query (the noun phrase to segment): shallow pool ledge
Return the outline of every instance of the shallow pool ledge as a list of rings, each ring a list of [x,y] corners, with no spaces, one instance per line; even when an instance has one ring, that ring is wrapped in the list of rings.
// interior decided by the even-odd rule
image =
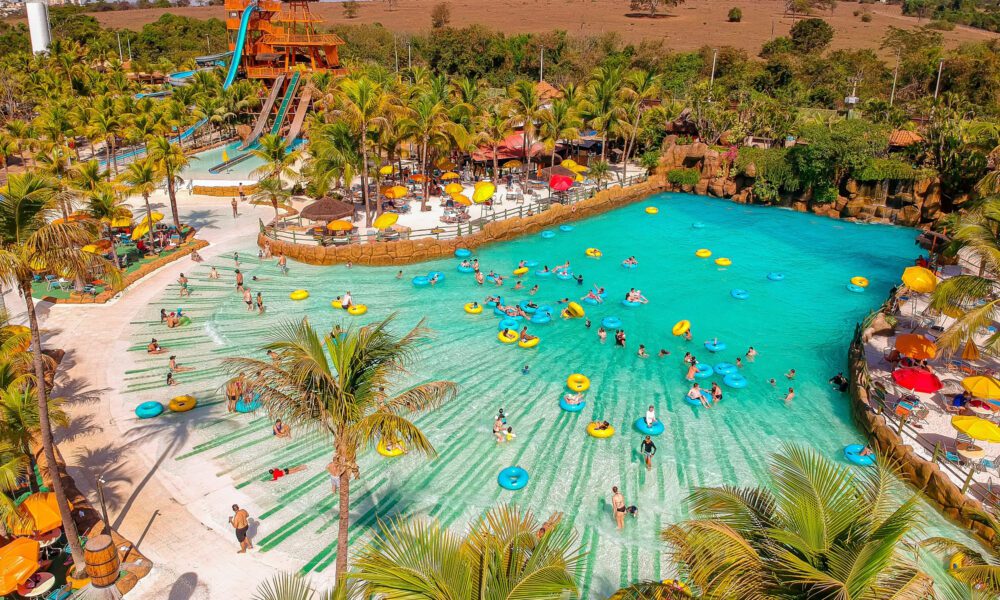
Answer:
[[[258,246],[269,244],[273,254],[282,253],[290,259],[307,264],[328,265],[350,262],[361,265],[375,266],[412,263],[452,256],[457,248],[476,248],[487,244],[509,240],[569,221],[587,218],[643,199],[665,189],[665,180],[662,175],[654,175],[645,181],[625,188],[616,187],[600,191],[591,198],[570,205],[554,204],[548,209],[537,214],[487,223],[480,231],[466,236],[445,240],[431,239],[404,240],[325,247],[313,244],[298,244],[267,237],[263,232],[258,235]]]

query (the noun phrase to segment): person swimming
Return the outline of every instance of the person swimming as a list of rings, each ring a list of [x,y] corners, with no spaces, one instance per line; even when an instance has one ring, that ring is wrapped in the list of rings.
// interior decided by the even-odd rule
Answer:
[[[597,334],[600,342],[603,343],[606,341],[607,332],[603,326],[600,326]]]
[[[524,285],[522,280],[517,280],[517,281],[513,289],[516,290],[520,290],[524,288]]]
[[[576,393],[565,393],[564,398],[565,402],[570,405],[579,405],[584,401],[585,397],[585,392],[578,392]]]
[[[530,295],[535,295],[539,289],[539,286],[536,284],[530,289],[529,294]]]
[[[639,347],[638,352],[638,356],[641,358],[648,358],[649,356],[643,344],[640,344]]]

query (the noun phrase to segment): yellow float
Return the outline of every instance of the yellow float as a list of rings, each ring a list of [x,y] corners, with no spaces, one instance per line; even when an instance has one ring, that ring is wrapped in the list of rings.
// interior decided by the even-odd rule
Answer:
[[[347,309],[348,314],[355,316],[363,315],[368,311],[367,306],[363,304],[353,305]]]
[[[576,302],[569,302],[564,310],[562,311],[561,316],[564,318],[580,318],[585,316],[585,312],[581,305]]]
[[[610,426],[607,429],[599,430],[596,429],[597,423],[590,423],[586,429],[588,434],[596,438],[609,438],[613,436],[615,432],[614,427]]]
[[[540,340],[540,339],[536,337],[523,342],[523,340],[518,342],[518,346],[522,348],[531,348],[535,347],[539,344]]]
[[[720,266],[729,266],[733,263],[730,259],[723,257],[721,257],[717,259],[716,258],[715,263]]]
[[[403,455],[405,451],[401,444],[394,444],[395,447],[391,450],[389,450],[385,441],[386,440],[381,440],[377,445],[376,450],[379,454],[385,457],[397,457]]]
[[[963,568],[966,556],[962,552],[958,552],[950,557],[949,562],[949,571],[953,572],[959,569]]]
[[[331,306],[336,309],[344,309],[340,300],[334,300],[332,301],[331,302]]]
[[[865,277],[858,276],[851,278],[850,282],[855,285],[863,288],[869,286],[869,281]]]
[[[469,314],[481,314],[484,308],[476,303],[465,303],[464,308],[465,312]]]
[[[686,320],[681,320],[674,325],[672,329],[673,335],[678,336],[684,335],[686,333],[690,330],[690,321]]]
[[[521,276],[527,274],[529,270],[528,267],[519,267],[513,271],[513,275],[516,276]]]
[[[583,392],[590,388],[590,382],[589,378],[579,373],[573,373],[567,379],[567,387],[574,392]]]
[[[197,405],[197,400],[192,396],[188,395],[184,395],[173,398],[168,405],[169,409],[174,412],[186,412],[192,409]]]
[[[497,336],[498,340],[505,344],[511,344],[518,341],[519,337],[518,333],[511,330],[507,330],[507,334],[503,331],[498,332]]]
[[[301,290],[296,290],[292,292],[289,296],[292,300],[303,300],[309,297],[309,292],[305,290],[299,289]]]
[[[595,258],[599,258],[602,256],[602,252],[596,248],[587,248],[585,251],[585,255],[589,257]]]
[[[676,589],[686,596],[691,596],[691,590],[689,585],[682,581],[674,579],[666,579],[662,580],[662,584]]]
[[[645,208],[645,212],[648,214],[653,215],[658,214],[659,211],[657,207],[650,206]]]
[[[695,253],[696,256],[700,258],[707,258],[711,256],[712,254],[710,250],[702,248],[703,249],[698,249]]]

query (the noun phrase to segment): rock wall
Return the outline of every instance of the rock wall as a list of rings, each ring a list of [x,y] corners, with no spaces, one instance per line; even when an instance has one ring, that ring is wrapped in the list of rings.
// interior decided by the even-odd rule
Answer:
[[[352,262],[356,264],[373,266],[412,263],[452,256],[457,248],[475,248],[491,243],[504,241],[545,229],[567,221],[586,218],[637,201],[665,189],[665,180],[656,174],[645,182],[626,188],[616,187],[598,192],[594,197],[569,205],[553,204],[549,209],[533,215],[488,223],[478,232],[455,239],[439,240],[431,238],[327,247],[311,244],[297,244],[268,237],[261,233],[258,237],[258,246],[269,244],[273,254],[283,253],[287,258],[308,264],[325,265]]]

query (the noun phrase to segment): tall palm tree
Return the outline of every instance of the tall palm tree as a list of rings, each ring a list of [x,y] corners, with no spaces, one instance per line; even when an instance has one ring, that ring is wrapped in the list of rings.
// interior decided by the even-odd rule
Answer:
[[[986,552],[949,538],[933,537],[923,541],[921,545],[942,554],[953,555],[960,552],[964,555],[961,566],[948,572],[961,582],[972,585],[975,590],[983,593],[983,600],[987,598],[996,598],[1000,593],[1000,531],[1000,519],[990,513],[979,510],[963,509],[962,516],[985,525],[995,532],[993,545]]]
[[[591,179],[597,182],[598,190],[602,188],[604,182],[611,180],[613,176],[611,168],[607,161],[601,160],[597,160],[589,165],[589,169],[587,176]]]
[[[535,131],[536,124],[541,118],[545,110],[535,82],[526,80],[518,80],[508,90],[513,116],[520,122],[522,131],[522,147],[523,157],[526,162],[526,166],[523,183],[525,188],[527,187],[527,179],[531,169],[530,141]]]
[[[160,178],[160,174],[151,158],[147,157],[129,164],[123,172],[119,175],[118,180],[127,193],[141,195],[144,200],[146,211],[147,236],[151,251],[153,247],[152,229],[153,231],[152,212],[149,202],[150,195],[155,191]]]
[[[32,282],[35,269],[40,263],[50,270],[78,277],[102,268],[102,277],[113,286],[121,283],[120,273],[111,263],[95,254],[80,250],[94,235],[87,222],[52,222],[57,209],[54,188],[47,180],[33,173],[12,176],[6,186],[0,190],[0,279],[18,289],[25,301],[31,335],[31,345],[42,449],[73,559],[75,576],[83,577],[85,563],[78,532],[69,507],[56,460],[45,375],[39,324],[32,295]]]
[[[311,193],[318,197],[325,196],[331,188],[339,187],[348,188],[356,175],[360,171],[362,162],[359,141],[347,124],[338,121],[331,123],[319,123],[312,126],[309,132],[308,159],[303,169],[303,175],[308,180]]]
[[[361,590],[372,597],[420,600],[485,600],[495,598],[553,600],[578,597],[579,591],[576,580],[582,565],[582,556],[575,532],[566,524],[558,523],[538,535],[540,525],[531,514],[511,505],[495,507],[472,524],[464,535],[449,532],[436,521],[396,519],[385,525],[355,561],[355,577]]]
[[[12,378],[6,387],[0,388],[0,436],[26,456],[28,461],[29,485],[32,491],[38,491],[37,480],[33,475],[36,464],[35,458],[37,442],[40,438],[40,420],[36,386],[30,385],[24,376]],[[68,425],[69,419],[61,407],[63,398],[48,398],[47,409],[51,425],[62,427]],[[7,371],[5,363],[0,369]]]
[[[602,144],[601,161],[606,160],[606,154],[609,134],[619,128],[623,115],[623,110],[621,104],[621,90],[623,79],[622,72],[619,67],[600,67],[594,74],[587,87],[585,100],[582,104],[584,118],[588,120],[591,126],[602,134]]]
[[[435,407],[456,395],[457,385],[447,381],[432,381],[411,387],[394,396],[388,389],[402,373],[429,332],[421,323],[403,336],[390,332],[393,316],[384,320],[358,328],[350,327],[336,337],[319,333],[306,320],[281,326],[264,349],[275,352],[278,360],[272,362],[246,358],[231,358],[225,363],[234,372],[258,374],[250,377],[250,385],[258,392],[265,407],[293,424],[318,429],[332,440],[333,452],[332,469],[339,474],[339,515],[336,572],[339,578],[347,574],[350,489],[351,479],[361,475],[356,456],[360,450],[375,446],[380,440],[400,444],[409,450],[433,457],[436,451],[422,431],[405,417],[408,413]]]
[[[694,518],[663,530],[662,535],[690,583],[701,590],[703,598],[809,598],[871,600],[888,598],[921,600],[929,593],[932,580],[918,568],[912,553],[903,551],[904,540],[919,522],[918,496],[912,493],[906,501],[896,500],[903,491],[892,468],[882,463],[864,470],[855,470],[849,465],[838,464],[812,449],[789,445],[771,457],[771,486],[755,488],[697,488],[688,500]]]
[[[474,138],[477,142],[489,145],[492,151],[493,159],[493,177],[495,182],[499,176],[498,154],[500,144],[514,132],[514,119],[510,103],[506,101],[498,101],[490,104],[482,115],[477,119],[475,127],[476,134]]]
[[[564,99],[554,99],[551,104],[550,110],[543,112],[541,120],[540,134],[551,154],[550,166],[554,165],[556,155],[555,146],[562,140],[574,140],[580,137],[579,128],[583,125],[582,121],[578,116],[574,107],[570,102]]]
[[[117,176],[118,168],[116,146],[117,133],[120,129],[121,121],[119,116],[110,108],[106,110],[96,109],[92,112],[86,129],[88,136],[93,140],[105,141],[106,150],[112,166],[112,173]]]
[[[344,118],[360,136],[362,161],[361,166],[361,177],[362,197],[366,213],[366,226],[370,227],[373,219],[373,212],[368,190],[369,146],[369,134],[383,123],[390,103],[390,97],[381,86],[366,76],[348,77],[341,80],[335,95],[335,113]]]
[[[102,185],[86,194],[86,213],[95,221],[101,224],[105,236],[111,242],[112,256],[117,266],[122,267],[116,249],[115,236],[111,234],[113,227],[120,226],[122,222],[131,223],[133,214],[126,201],[109,185]]]
[[[69,173],[70,187],[73,192],[83,195],[88,194],[98,189],[107,185],[108,170],[102,167],[98,160],[93,159],[85,162],[79,162],[71,166]]]
[[[647,103],[659,94],[661,75],[640,68],[626,75],[625,84],[622,91],[625,102],[630,107],[625,111],[632,116],[632,122],[628,125],[623,161],[622,182],[627,178],[628,161],[630,155],[634,150],[638,136],[640,125]]]
[[[266,177],[259,181],[254,192],[251,197],[252,204],[268,204],[274,209],[275,215],[274,225],[277,226],[280,217],[279,214],[279,207],[287,202],[291,197],[291,190],[285,187],[279,178],[273,177]]]
[[[275,178],[294,178],[298,175],[293,167],[301,156],[301,151],[291,148],[281,135],[268,133],[259,138],[258,147],[251,151],[253,155],[265,163],[252,172],[256,176]]]
[[[70,153],[66,146],[58,144],[51,144],[46,151],[35,155],[35,160],[38,170],[54,185],[56,192],[55,199],[62,213],[64,219],[68,217],[73,208],[76,196],[70,189],[73,173]]]
[[[10,159],[18,153],[20,149],[17,139],[10,135],[0,132],[0,162],[5,178],[9,176],[8,164]]]
[[[403,120],[400,126],[403,131],[418,144],[421,164],[422,184],[421,212],[428,210],[427,205],[428,188],[430,180],[427,168],[428,164],[429,153],[434,146],[447,143],[447,130],[450,123],[445,104],[428,94],[422,94],[409,107],[408,114]]]
[[[348,594],[349,584],[345,582],[339,581],[334,589],[326,592],[319,592],[304,578],[299,574],[281,573],[259,584],[252,600],[347,600],[352,597]]]
[[[180,232],[180,223],[176,195],[177,186],[184,183],[179,174],[189,165],[190,161],[178,144],[171,143],[167,137],[162,136],[153,139],[148,148],[148,155],[155,165],[157,170],[165,179],[172,217],[175,226]]]
[[[21,165],[28,166],[23,152],[32,148],[34,143],[33,128],[30,122],[17,119],[13,119],[6,122],[4,126],[9,134],[14,138],[18,145],[18,154]]]

